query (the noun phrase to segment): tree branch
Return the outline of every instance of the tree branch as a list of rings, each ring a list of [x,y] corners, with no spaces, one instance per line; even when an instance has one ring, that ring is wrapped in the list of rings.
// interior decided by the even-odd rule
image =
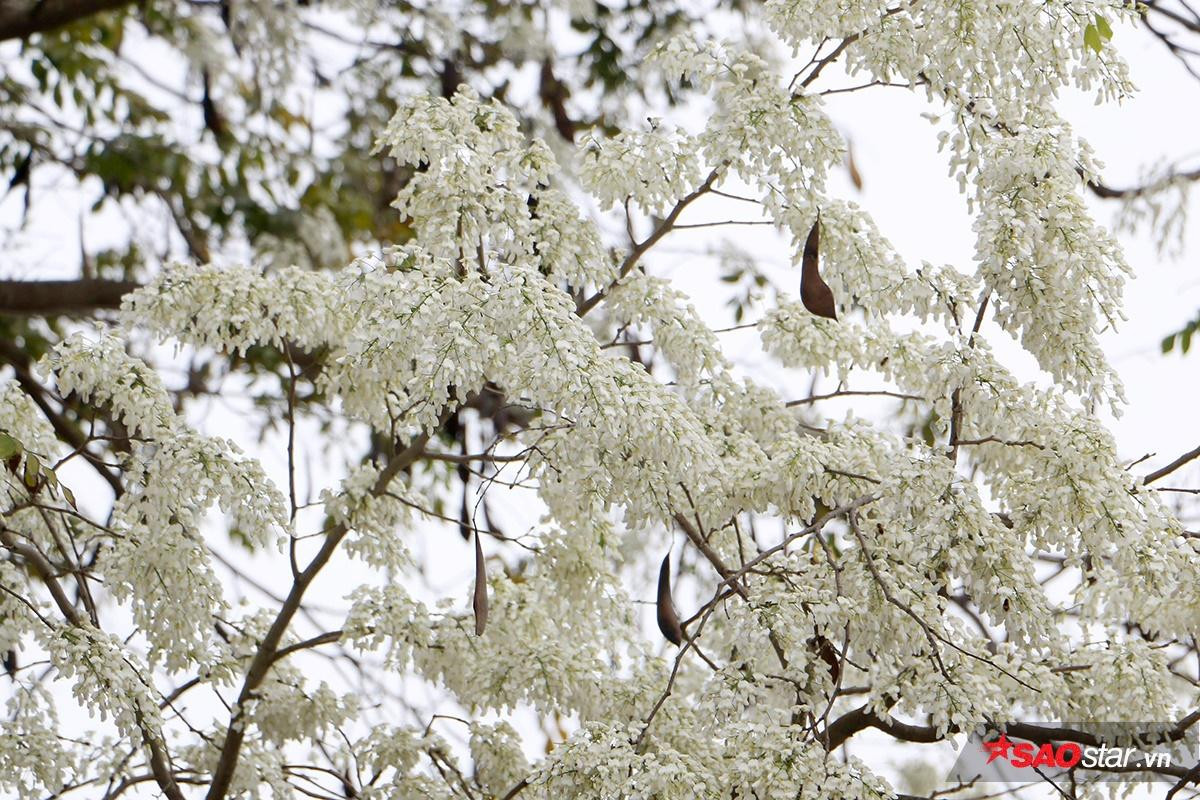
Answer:
[[[132,281],[81,278],[72,280],[28,281],[16,280],[0,280],[0,314],[23,315],[88,314],[100,309],[118,309],[124,295],[141,287],[139,283]]]
[[[719,178],[724,164],[711,171],[704,181],[696,190],[679,200],[672,210],[656,229],[644,240],[636,245],[623,262],[619,270],[617,278],[609,285],[579,303],[576,312],[580,317],[584,316],[606,297],[619,281],[629,274],[643,255],[676,226],[676,222],[682,211],[696,199],[710,191]]]
[[[838,747],[855,734],[869,727],[873,727],[903,741],[918,743],[931,743],[940,741],[941,737],[933,726],[921,726],[901,722],[889,716],[881,717],[871,711],[869,703],[845,714],[830,724],[826,730],[827,749],[831,751]]]
[[[52,30],[95,14],[131,4],[129,0],[28,0],[13,2],[8,1],[0,3],[0,40],[28,37],[33,34]]]
[[[1196,458],[1200,457],[1200,446],[1186,453],[1185,453],[1167,465],[1145,476],[1143,480],[1143,485],[1148,485],[1173,472]]]
[[[1147,194],[1170,183],[1180,180],[1189,182],[1200,180],[1200,168],[1186,171],[1173,172],[1159,179],[1143,185],[1138,185],[1119,188],[1114,188],[1098,181],[1086,183],[1087,188],[1098,197],[1104,199],[1113,199],[1137,197]]]
[[[350,529],[342,523],[329,531],[319,551],[296,578],[278,614],[258,647],[247,671],[228,727],[219,754],[206,800],[221,800],[228,792],[239,757],[246,730],[245,708],[279,656],[279,645],[297,611],[309,586],[328,562]],[[405,449],[390,460],[375,482],[372,494],[380,495],[400,471],[410,466],[421,457],[431,433],[425,433],[415,438]]]

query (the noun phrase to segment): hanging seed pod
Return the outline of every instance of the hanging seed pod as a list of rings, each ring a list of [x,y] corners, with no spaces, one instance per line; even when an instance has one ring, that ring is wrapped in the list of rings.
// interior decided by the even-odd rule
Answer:
[[[814,637],[810,638],[807,643],[818,655],[828,668],[832,682],[836,685],[840,677],[841,663],[838,652],[831,642],[819,632]]]
[[[480,539],[480,534],[475,532],[475,579],[473,599],[473,610],[475,618],[475,636],[481,636],[485,630],[488,614],[488,600],[485,565]]]
[[[666,639],[677,646],[681,645],[683,638],[683,633],[677,612],[674,605],[671,593],[669,553],[664,558],[660,568],[656,606],[657,610],[657,621],[660,630]]]
[[[847,151],[847,167],[850,179],[856,190],[861,192],[863,188],[863,181],[855,160],[852,146],[848,146]]]
[[[802,302],[805,308],[815,315],[831,319],[837,320],[836,307],[832,291],[821,277],[818,269],[820,238],[820,224],[819,219],[814,223],[807,238],[803,252],[800,292]]]
[[[464,540],[468,540],[471,535],[473,526],[471,519],[469,501],[469,474],[464,465],[459,465],[459,477],[462,482],[462,488],[459,511],[458,522],[458,528],[460,535]],[[465,478],[462,473],[467,473]]]

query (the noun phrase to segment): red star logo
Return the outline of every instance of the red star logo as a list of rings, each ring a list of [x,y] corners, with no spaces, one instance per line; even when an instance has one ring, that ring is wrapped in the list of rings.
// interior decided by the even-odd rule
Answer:
[[[1009,750],[1012,744],[1003,733],[998,739],[983,743],[983,747],[988,751],[989,755],[987,762],[988,765],[998,758],[1008,759]]]

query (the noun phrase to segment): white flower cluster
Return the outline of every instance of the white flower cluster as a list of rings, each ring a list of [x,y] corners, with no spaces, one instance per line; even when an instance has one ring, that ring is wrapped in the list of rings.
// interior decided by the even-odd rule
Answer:
[[[728,365],[715,336],[690,304],[685,294],[671,286],[668,281],[651,277],[642,272],[634,272],[619,282],[607,298],[606,304],[611,317],[623,324],[644,325],[652,335],[655,346],[676,372],[678,381],[690,387],[698,386],[703,379],[728,369]]]
[[[601,140],[592,139],[584,153],[580,174],[585,187],[599,202],[602,208],[608,208],[631,199],[647,212],[664,213],[676,200],[692,191],[703,177],[697,142],[686,134],[660,123],[649,131],[632,131]]]
[[[209,510],[216,505],[248,547],[261,548],[281,541],[291,527],[283,498],[267,478],[257,460],[246,457],[234,443],[190,432],[176,415],[166,391],[156,373],[143,362],[127,355],[116,336],[105,336],[96,341],[74,336],[51,353],[46,366],[63,394],[74,392],[110,411],[134,435],[123,467],[127,489],[116,501],[98,559],[108,589],[117,600],[130,603],[135,621],[150,647],[150,661],[175,669],[212,662],[215,638],[212,620],[226,606],[222,587],[214,572],[203,532]]]
[[[184,344],[243,354],[254,344],[311,348],[318,347],[342,328],[341,318],[333,314],[338,308],[330,303],[329,296],[333,289],[328,275],[294,268],[274,270],[269,281],[248,269],[223,269],[179,264],[165,271],[150,285],[128,296],[124,304],[124,315],[127,320],[159,330],[169,330]]]
[[[613,689],[596,683],[595,675],[607,673],[625,661],[628,651],[640,655],[628,602],[607,562],[607,554],[594,536],[581,532],[549,535],[531,573],[517,581],[498,576],[490,580],[491,597],[487,637],[475,638],[468,620],[457,614],[432,612],[397,585],[356,589],[343,639],[367,650],[385,649],[385,664],[400,671],[414,665],[424,678],[443,684],[463,705],[507,711],[525,702],[550,713],[581,713],[590,717],[613,712]]]
[[[530,556],[519,563],[497,529],[484,634],[455,599],[426,599],[406,534],[441,511],[444,489],[415,463],[365,462],[322,496],[319,567],[338,544],[368,576],[347,591],[339,624],[306,643],[293,625],[300,600],[238,614],[213,568],[204,536],[215,517],[259,553],[294,531],[283,499],[258,464],[231,443],[189,430],[154,371],[114,336],[69,338],[46,362],[59,391],[93,403],[130,432],[120,494],[95,554],[106,595],[132,612],[132,645],[85,623],[42,625],[43,597],[26,606],[0,595],[0,648],[32,631],[82,706],[109,720],[129,743],[167,743],[152,671],[193,674],[207,688],[245,687],[235,710],[174,751],[179,763],[207,775],[226,740],[240,745],[230,793],[289,793],[289,753],[332,748],[339,775],[365,797],[452,797],[464,793],[530,797],[891,797],[891,789],[862,762],[831,757],[819,735],[853,707],[924,720],[940,738],[1029,711],[1062,718],[1171,716],[1176,698],[1168,656],[1137,636],[1194,637],[1200,604],[1200,555],[1165,505],[1117,460],[1115,442],[1093,414],[1096,399],[1120,406],[1120,386],[1095,342],[1100,325],[1117,321],[1125,265],[1113,241],[1089,219],[1078,195],[1091,155],[1051,107],[1055,91],[1068,84],[1125,92],[1125,70],[1114,55],[1083,50],[1081,21],[1127,13],[1109,2],[868,4],[771,1],[766,13],[785,45],[845,36],[847,65],[876,79],[923,85],[951,110],[945,145],[977,212],[975,268],[907,267],[861,209],[828,196],[827,174],[846,151],[818,96],[742,44],[668,40],[655,51],[656,68],[710,96],[713,112],[694,135],[660,122],[581,145],[578,188],[600,204],[658,214],[732,176],[741,179],[797,251],[819,218],[825,275],[839,303],[840,320],[821,319],[783,295],[758,326],[765,351],[785,367],[882,378],[907,400],[905,410],[885,424],[788,407],[776,392],[740,375],[686,295],[652,273],[647,252],[613,253],[573,197],[545,143],[528,140],[512,112],[469,91],[403,102],[380,146],[414,173],[396,201],[416,240],[330,271],[177,266],[125,303],[123,325],[202,351],[243,354],[261,345],[314,358],[315,399],[393,445],[444,430],[449,413],[491,391],[530,412],[487,452],[461,460],[470,479],[520,452],[520,482],[538,492]],[[365,728],[366,699],[309,678],[292,660],[332,642],[428,688],[438,708],[468,709],[469,739],[457,749],[425,722]],[[673,665],[639,634],[638,605],[674,530],[689,538],[674,582],[682,617],[717,593],[686,626],[695,645]],[[0,780],[25,792],[63,780],[77,764],[28,709],[43,701],[26,694],[13,719],[48,755],[35,765],[19,739],[0,733]],[[1049,389],[1019,382],[972,323],[988,309],[1054,379]],[[579,724],[539,762],[531,765],[511,724],[474,717],[520,710]],[[0,395],[0,423],[31,449],[62,450],[35,409],[7,386]],[[656,359],[648,369],[597,338],[631,326],[651,337]],[[6,530],[50,551],[54,534],[31,507],[4,516]],[[1068,598],[1038,582],[1039,557],[1082,576]],[[34,582],[4,560],[0,578],[23,591]],[[6,482],[0,500],[16,507],[30,493]],[[295,571],[291,591],[302,596],[312,575]]]
[[[44,688],[21,686],[13,693],[5,706],[5,724],[0,730],[0,787],[10,788],[20,800],[43,797],[46,788],[65,786],[80,770],[80,760],[76,750],[68,747],[58,734],[58,715],[53,697]]]
[[[116,534],[101,553],[109,589],[117,599],[131,604],[135,619],[151,646],[151,660],[163,659],[169,668],[178,669],[193,663],[210,663],[216,640],[211,620],[226,608],[222,586],[214,571],[203,533],[207,512],[215,505],[228,516],[229,528],[252,550],[280,542],[290,526],[283,499],[267,479],[257,461],[243,457],[233,444],[180,430],[157,444],[139,449],[126,466],[125,474],[132,480],[131,489],[116,502],[111,527]]]
[[[400,212],[410,218],[419,240],[440,256],[451,259],[484,247],[499,248],[512,242],[518,248],[529,243],[529,193],[547,182],[555,164],[552,154],[541,140],[527,141],[520,131],[515,116],[496,101],[484,103],[465,85],[452,100],[431,97],[417,98],[400,108],[380,138],[380,147],[400,162],[418,167],[416,174],[401,191],[394,204]]]
[[[50,353],[46,364],[63,396],[76,392],[85,400],[111,409],[113,419],[120,422],[133,435],[141,435],[150,438],[170,433],[174,430],[175,413],[166,390],[158,374],[145,362],[129,355],[120,339],[109,334],[94,341],[78,334],[67,339]]]
[[[398,532],[409,527],[412,516],[411,509],[419,504],[419,499],[406,496],[411,488],[396,482],[391,483],[388,496],[378,496],[372,490],[380,476],[380,468],[374,464],[365,464],[344,479],[336,493],[328,490],[321,495],[329,523],[347,526],[351,535],[345,546],[347,552],[376,567],[394,569],[411,562],[408,550]]]
[[[1095,338],[1101,321],[1113,328],[1122,317],[1119,308],[1124,276],[1130,272],[1114,239],[1091,221],[1079,192],[1078,149],[1068,128],[1050,119],[1039,122],[1035,117],[1015,136],[988,138],[979,149],[975,199],[980,213],[976,223],[978,275],[996,293],[995,321],[1016,336],[1045,369],[1068,390],[1114,401],[1122,398],[1120,383],[1108,365]]]
[[[71,685],[73,695],[80,706],[89,710],[103,721],[111,721],[122,736],[137,743],[153,737],[161,742],[163,721],[147,668],[136,661],[136,656],[117,638],[88,625],[61,626],[53,630],[41,632],[40,639],[59,675]]]
[[[516,731],[506,721],[493,724],[472,724],[470,743],[471,757],[475,767],[477,781],[490,795],[502,797],[530,773],[530,766],[522,751],[521,740]]]

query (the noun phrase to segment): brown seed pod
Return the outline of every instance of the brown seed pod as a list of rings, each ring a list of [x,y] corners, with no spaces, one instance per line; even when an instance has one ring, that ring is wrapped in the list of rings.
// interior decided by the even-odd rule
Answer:
[[[848,146],[847,153],[847,166],[850,179],[857,191],[862,191],[863,187],[863,181],[855,160],[852,146]]]
[[[815,315],[835,320],[837,319],[836,306],[832,291],[820,275],[818,266],[820,241],[820,223],[819,218],[814,223],[807,238],[803,252],[800,291],[802,302],[805,308]]]
[[[808,644],[827,666],[833,683],[837,684],[840,676],[841,662],[837,650],[829,640],[818,632],[816,635],[808,640]]]
[[[681,645],[683,638],[683,633],[678,614],[675,608],[671,594],[669,553],[663,560],[660,568],[656,608],[658,627],[666,639],[677,646]]]
[[[475,532],[475,581],[473,599],[473,610],[475,618],[475,636],[481,636],[485,629],[488,616],[488,600],[485,565],[480,539],[480,534]]]
[[[225,120],[212,98],[210,76],[207,69],[202,69],[202,84],[203,92],[201,102],[204,125],[220,143],[227,131]]]

